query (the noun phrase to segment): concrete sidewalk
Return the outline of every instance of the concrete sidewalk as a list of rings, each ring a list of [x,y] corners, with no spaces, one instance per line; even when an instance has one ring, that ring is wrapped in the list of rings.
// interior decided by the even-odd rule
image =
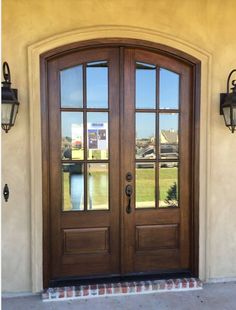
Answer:
[[[236,282],[232,282],[228,283],[205,284],[203,290],[180,292],[167,292],[152,294],[131,296],[111,297],[104,297],[80,300],[64,301],[42,302],[41,296],[18,297],[6,298],[2,298],[2,310],[26,310],[31,309],[38,310],[51,309],[49,310],[60,309],[68,309],[73,310],[77,309],[82,310],[128,310],[145,309],[149,310],[160,309],[189,310],[201,309],[228,310],[236,310]]]

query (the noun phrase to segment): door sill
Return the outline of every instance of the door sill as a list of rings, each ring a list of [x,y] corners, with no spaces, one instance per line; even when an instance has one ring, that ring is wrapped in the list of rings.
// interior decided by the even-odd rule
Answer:
[[[97,276],[83,277],[68,277],[64,278],[56,279],[49,281],[49,287],[62,287],[69,286],[86,285],[106,283],[112,283],[140,281],[157,280],[173,279],[186,278],[190,278],[195,276],[188,270],[182,270],[180,271],[174,271],[170,272],[168,271],[164,271],[156,273],[133,273],[122,275],[117,275],[117,274]]]

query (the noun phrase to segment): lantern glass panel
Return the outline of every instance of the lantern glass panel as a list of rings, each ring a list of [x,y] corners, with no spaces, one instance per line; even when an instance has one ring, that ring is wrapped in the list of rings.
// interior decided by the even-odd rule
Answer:
[[[15,123],[16,116],[18,112],[19,105],[18,104],[14,104],[13,109],[14,109],[13,112],[12,116],[11,125],[14,125]]]
[[[225,121],[226,126],[230,126],[231,124],[231,108],[229,107],[223,107],[223,113]]]
[[[236,126],[236,106],[232,107],[232,116],[233,114],[232,121],[234,126]]]
[[[2,103],[1,108],[1,114],[2,114],[1,118],[2,124],[10,124],[11,116],[12,107],[12,103]]]

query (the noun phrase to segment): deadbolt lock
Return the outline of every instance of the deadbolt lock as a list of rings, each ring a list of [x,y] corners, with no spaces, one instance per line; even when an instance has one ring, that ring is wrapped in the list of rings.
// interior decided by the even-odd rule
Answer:
[[[129,182],[131,182],[133,178],[131,172],[127,172],[126,176],[126,180]]]

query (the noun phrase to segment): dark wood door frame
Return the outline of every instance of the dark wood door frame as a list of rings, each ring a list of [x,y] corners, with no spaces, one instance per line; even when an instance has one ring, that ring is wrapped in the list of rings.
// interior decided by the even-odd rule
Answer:
[[[51,269],[49,256],[50,250],[50,218],[49,199],[50,195],[49,186],[49,178],[50,174],[49,167],[48,122],[48,94],[47,83],[48,79],[47,72],[48,61],[53,58],[54,59],[61,56],[82,50],[107,46],[108,47],[126,47],[143,49],[156,52],[160,54],[167,55],[181,62],[186,63],[191,66],[193,79],[192,92],[192,105],[193,123],[190,131],[192,146],[192,191],[190,211],[190,226],[193,227],[190,237],[191,251],[191,274],[198,277],[199,253],[199,156],[200,134],[200,78],[201,64],[199,60],[183,52],[160,44],[134,39],[117,39],[102,39],[92,40],[75,43],[60,47],[41,55],[40,60],[41,101],[42,145],[43,194],[43,286],[48,288],[49,282],[50,269]]]

